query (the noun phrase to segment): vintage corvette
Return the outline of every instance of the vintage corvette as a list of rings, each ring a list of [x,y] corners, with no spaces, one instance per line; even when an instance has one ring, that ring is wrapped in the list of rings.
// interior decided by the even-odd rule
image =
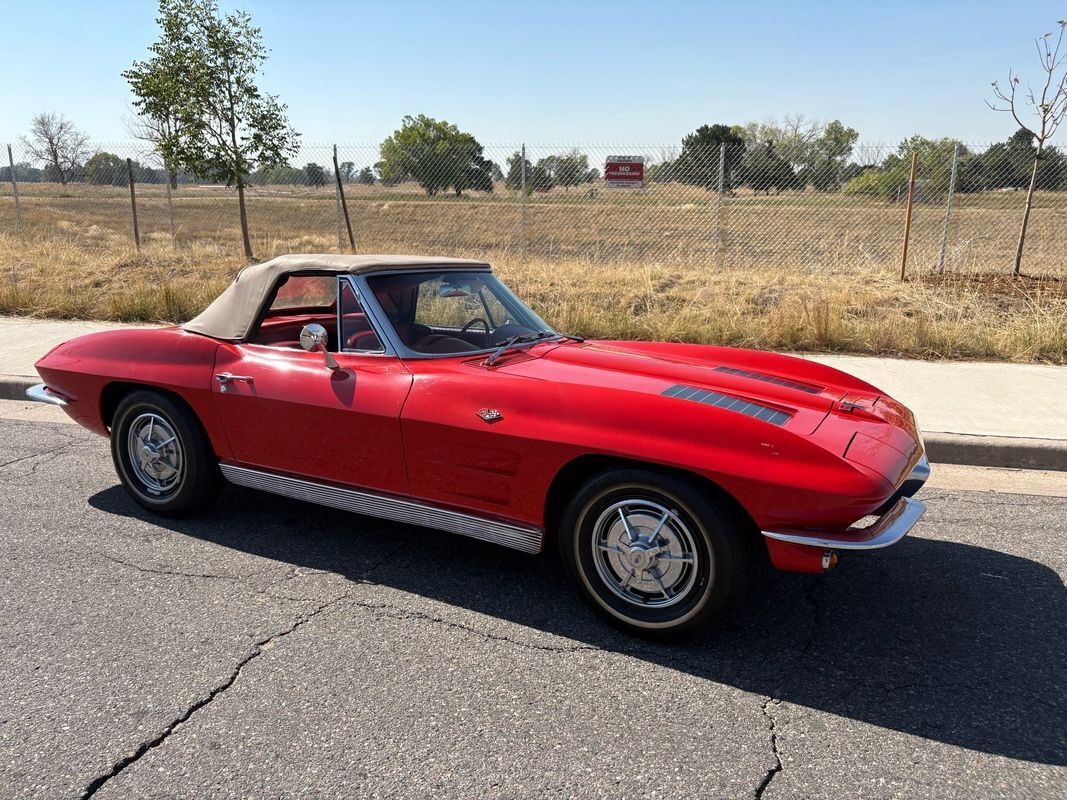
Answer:
[[[504,286],[486,263],[460,259],[389,256],[290,255],[245,268],[203,313],[180,327],[112,331],[81,336],[56,347],[36,364],[43,382],[29,390],[30,397],[60,406],[83,426],[109,437],[117,475],[133,499],[154,513],[178,515],[202,510],[226,481],[315,503],[482,539],[530,553],[557,546],[565,568],[586,600],[610,621],[645,635],[689,631],[723,618],[753,560],[766,557],[781,570],[820,572],[834,567],[840,553],[885,547],[902,539],[925,510],[912,496],[930,475],[923,444],[910,411],[871,385],[831,368],[798,358],[723,347],[582,339],[554,331]]]

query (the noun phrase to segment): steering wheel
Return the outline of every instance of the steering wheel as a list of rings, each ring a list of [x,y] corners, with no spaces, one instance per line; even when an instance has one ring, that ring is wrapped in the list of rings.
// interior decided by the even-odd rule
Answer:
[[[476,324],[481,324],[485,331],[487,342],[490,336],[490,327],[487,321],[482,318],[472,318],[459,331],[458,336],[461,337],[468,332],[469,329]]]

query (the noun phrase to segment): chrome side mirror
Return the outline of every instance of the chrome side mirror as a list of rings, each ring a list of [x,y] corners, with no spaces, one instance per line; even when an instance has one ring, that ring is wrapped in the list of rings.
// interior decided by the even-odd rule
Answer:
[[[336,370],[340,367],[328,349],[328,333],[322,325],[315,323],[311,323],[302,329],[299,339],[301,347],[310,352],[321,352],[324,356],[325,366],[332,370]]]

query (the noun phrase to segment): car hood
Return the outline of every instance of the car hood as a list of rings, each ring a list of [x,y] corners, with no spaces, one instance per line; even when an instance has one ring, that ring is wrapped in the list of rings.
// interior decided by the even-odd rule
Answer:
[[[659,395],[675,386],[698,388],[752,401],[783,410],[802,420],[810,431],[834,405],[849,393],[850,387],[828,380],[818,365],[798,359],[730,348],[626,342],[588,342],[580,346],[566,345],[531,352],[538,357],[515,358],[500,368],[505,372],[532,378]]]
[[[893,447],[905,462],[917,458],[917,434],[911,412],[875,387],[844,372],[801,358],[744,349],[695,345],[600,341],[539,347],[508,360],[499,368],[507,373],[537,379],[653,395],[681,395],[677,402],[686,400],[683,387],[710,391],[785,412],[790,416],[780,428],[800,435],[818,434],[821,445],[840,456],[845,456],[856,433],[863,433],[862,443],[869,440]],[[834,424],[823,424],[833,418]]]

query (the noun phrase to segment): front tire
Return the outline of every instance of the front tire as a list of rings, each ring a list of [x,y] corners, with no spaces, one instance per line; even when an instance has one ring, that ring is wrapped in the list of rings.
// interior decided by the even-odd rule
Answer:
[[[180,516],[198,511],[210,504],[221,488],[222,479],[212,447],[198,419],[188,407],[164,393],[147,389],[133,392],[122,399],[115,412],[111,427],[111,449],[116,471],[125,489],[135,501],[148,510],[167,516]]]
[[[585,600],[608,621],[633,633],[658,637],[690,633],[722,621],[727,615],[740,583],[739,575],[744,566],[743,527],[711,499],[683,480],[644,469],[619,469],[596,476],[577,492],[562,516],[558,543],[566,570]]]

